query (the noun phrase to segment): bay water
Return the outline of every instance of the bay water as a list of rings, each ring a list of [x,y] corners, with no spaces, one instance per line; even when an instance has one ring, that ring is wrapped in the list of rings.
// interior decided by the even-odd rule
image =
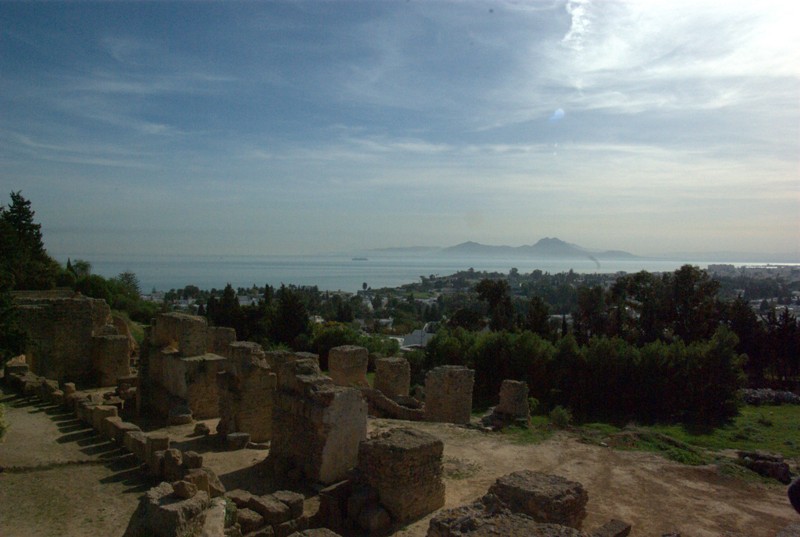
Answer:
[[[234,288],[270,285],[276,287],[281,285],[316,286],[322,290],[356,292],[365,283],[372,288],[394,287],[420,281],[420,276],[444,276],[469,269],[507,273],[514,267],[522,274],[538,269],[552,274],[572,270],[578,273],[614,273],[622,271],[632,273],[644,270],[655,272],[673,271],[687,263],[706,268],[709,261],[651,259],[640,258],[597,262],[591,259],[540,260],[520,258],[466,258],[422,256],[370,256],[366,258],[354,258],[343,255],[311,256],[154,256],[108,255],[91,257],[92,273],[111,278],[125,271],[135,272],[140,282],[142,291],[180,289],[193,284],[201,289],[222,289],[229,282]]]

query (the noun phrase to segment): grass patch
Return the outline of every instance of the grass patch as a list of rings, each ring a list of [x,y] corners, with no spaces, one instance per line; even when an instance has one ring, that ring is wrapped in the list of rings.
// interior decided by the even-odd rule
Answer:
[[[754,406],[748,405],[741,408],[741,413],[731,423],[711,431],[697,432],[681,425],[655,426],[650,429],[670,436],[692,445],[714,450],[730,449],[745,450],[759,449],[779,453],[788,458],[800,458],[800,405],[770,405]]]
[[[788,459],[800,457],[800,406],[794,405],[764,406],[747,406],[742,407],[740,415],[726,425],[713,430],[699,431],[683,425],[657,425],[645,427],[630,426],[623,428],[604,423],[590,423],[581,425],[577,431],[582,442],[619,449],[642,450],[660,453],[668,459],[685,464],[698,465],[716,462],[722,474],[758,481],[762,478],[724,457],[715,457],[707,451],[736,450],[762,450],[776,452]]]
[[[502,434],[508,437],[513,443],[525,445],[541,443],[551,437],[553,433],[553,429],[550,425],[547,416],[531,416],[531,423],[529,427],[511,426],[507,427],[502,430]]]

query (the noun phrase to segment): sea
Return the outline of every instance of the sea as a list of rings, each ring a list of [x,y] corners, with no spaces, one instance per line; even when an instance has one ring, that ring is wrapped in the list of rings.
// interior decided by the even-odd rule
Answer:
[[[464,270],[508,273],[513,267],[523,274],[538,270],[553,274],[572,270],[578,273],[633,273],[643,270],[654,272],[674,271],[686,263],[705,268],[714,262],[691,260],[673,260],[641,258],[612,261],[585,259],[541,260],[514,258],[460,258],[421,256],[374,256],[354,258],[346,255],[300,256],[156,256],[106,255],[87,258],[91,263],[93,273],[109,278],[128,270],[137,275],[143,293],[181,289],[190,284],[203,289],[223,289],[229,282],[234,288],[270,285],[277,288],[281,285],[316,286],[321,290],[354,292],[362,289],[364,283],[373,289],[399,286],[420,281],[421,276],[445,276]],[[751,263],[731,263],[737,266],[759,264]]]

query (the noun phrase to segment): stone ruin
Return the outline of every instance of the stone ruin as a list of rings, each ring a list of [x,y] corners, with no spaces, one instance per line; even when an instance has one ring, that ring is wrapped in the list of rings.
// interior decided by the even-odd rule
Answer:
[[[530,406],[528,400],[528,387],[525,382],[506,379],[502,382],[499,397],[499,403],[496,407],[490,408],[486,415],[481,420],[483,425],[493,429],[500,429],[506,426],[513,424],[527,427],[530,423]]]
[[[366,348],[348,345],[331,348],[329,352],[328,359],[329,374],[334,384],[339,386],[368,387],[369,385],[366,377],[369,359],[369,354]]]
[[[630,524],[614,519],[590,533],[581,531],[582,522],[586,515],[587,493],[581,484],[561,477],[527,470],[523,470],[498,478],[486,495],[471,504],[439,512],[430,521],[427,537],[487,537],[500,535],[514,537],[627,537],[632,529]]]
[[[49,291],[21,291],[12,293],[19,326],[27,336],[25,355],[31,373],[61,382],[71,382],[84,386],[96,385],[103,386],[115,386],[119,377],[130,375],[130,362],[134,347],[128,333],[123,333],[116,327],[108,306],[103,300],[85,297],[70,290]]]
[[[383,535],[392,529],[414,521],[443,506],[445,501],[442,464],[443,446],[442,441],[424,432],[406,428],[398,428],[380,434],[361,443],[359,447],[358,464],[349,474],[349,478],[321,490],[319,494],[319,524],[345,534],[365,532],[371,535]]]
[[[225,439],[231,433],[247,433],[250,441],[257,443],[268,442],[272,437],[272,416],[277,384],[277,375],[270,369],[264,357],[264,353],[259,344],[248,342],[236,342],[229,345],[230,358],[228,370],[217,375],[220,420],[217,426],[217,433]]]
[[[460,424],[469,424],[472,410],[472,398],[474,382],[474,370],[461,366],[448,365],[435,368],[427,373],[425,381],[425,421],[442,422]]]
[[[358,443],[366,438],[367,406],[357,389],[335,385],[331,379],[321,373],[317,360],[302,358],[280,364],[278,371],[278,387],[273,414],[271,450],[265,464],[278,481],[297,481],[304,479],[311,482],[329,484],[344,478],[348,470],[357,464]]]
[[[406,359],[398,357],[391,357],[387,358],[380,358],[375,360],[375,367],[374,388],[378,390],[389,398],[394,400],[409,396],[410,386],[410,367],[409,363]]]

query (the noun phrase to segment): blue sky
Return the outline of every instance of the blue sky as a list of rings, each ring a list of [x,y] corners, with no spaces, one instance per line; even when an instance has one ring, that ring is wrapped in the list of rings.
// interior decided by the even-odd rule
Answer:
[[[411,245],[446,246],[469,240],[492,244],[522,245],[550,235],[594,249],[622,249],[645,255],[676,251],[798,252],[800,245],[800,55],[798,2],[588,1],[403,2],[271,2],[1,3],[0,13],[0,193],[21,190],[33,203],[49,251],[59,257],[113,254],[299,254]]]

